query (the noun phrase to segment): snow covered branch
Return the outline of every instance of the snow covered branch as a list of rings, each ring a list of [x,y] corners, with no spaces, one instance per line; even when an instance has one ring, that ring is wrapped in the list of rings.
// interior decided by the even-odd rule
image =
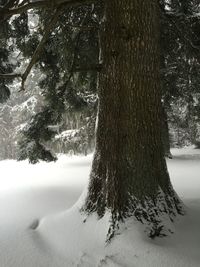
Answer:
[[[47,26],[45,29],[44,34],[33,55],[25,71],[22,76],[22,88],[20,89],[24,90],[25,89],[24,86],[26,80],[33,66],[34,66],[38,59],[41,53],[48,38],[50,34],[54,27],[55,26],[60,14],[62,13],[62,9],[60,8],[58,8],[54,14],[51,21]]]
[[[28,10],[32,9],[41,8],[47,9],[48,8],[55,8],[60,7],[58,8],[70,7],[74,7],[86,4],[90,4],[96,2],[96,0],[43,0],[39,1],[34,1],[26,3],[22,5],[14,6],[15,1],[12,1],[12,7],[8,6],[7,5],[1,8],[0,9],[0,17],[4,20],[10,17],[10,16],[20,14],[27,11]]]
[[[55,12],[52,17],[52,19],[45,29],[44,34],[33,55],[24,73],[19,74],[19,73],[4,74],[0,74],[0,78],[5,78],[10,79],[17,78],[21,78],[21,90],[25,90],[25,83],[30,72],[33,67],[37,61],[40,55],[49,36],[49,35],[54,27],[55,26],[60,14],[62,13],[62,8],[59,7]]]
[[[34,1],[30,2],[24,1],[16,7],[12,7],[16,5],[16,1],[10,0],[4,7],[0,9],[0,17],[2,17],[5,21],[5,19],[10,17],[15,14],[20,14],[30,9],[37,8],[51,8],[56,7],[56,10],[52,17],[52,19],[45,29],[44,34],[33,55],[24,73],[16,73],[4,74],[0,74],[0,78],[7,79],[21,78],[21,90],[25,90],[25,83],[30,72],[33,67],[39,58],[46,42],[50,34],[54,28],[58,20],[59,16],[62,12],[64,7],[68,6],[70,7],[74,7],[85,4],[93,3],[96,1],[94,0],[57,0],[45,1],[47,0],[39,1]],[[71,65],[73,65],[71,73],[81,71],[86,71],[84,70],[74,70],[74,63]],[[80,30],[82,30],[83,25],[81,25],[85,23],[82,22],[80,26]],[[95,67],[94,70],[99,68],[100,67]]]

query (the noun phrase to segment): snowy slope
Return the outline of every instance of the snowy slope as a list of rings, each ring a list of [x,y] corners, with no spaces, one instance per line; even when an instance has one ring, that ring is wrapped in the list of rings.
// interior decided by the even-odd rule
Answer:
[[[43,163],[35,165],[31,165],[26,162],[4,161],[0,162],[1,175],[0,182],[0,267],[58,267],[63,265],[57,265],[57,261],[51,260],[51,254],[47,252],[48,248],[37,242],[38,235],[28,228],[35,219],[57,212],[67,209],[73,205],[81,193],[83,188],[87,181],[91,157],[83,158],[73,158],[61,157],[57,163]]]
[[[188,212],[186,216],[176,223],[176,233],[164,239],[150,240],[139,230],[140,224],[130,219],[124,228],[123,234],[117,236],[110,245],[105,246],[105,239],[109,218],[107,214],[100,222],[93,215],[83,224],[84,217],[78,212],[84,195],[79,199],[78,203],[74,204],[87,184],[92,156],[84,157],[60,157],[58,163],[40,163],[34,166],[24,162],[6,161],[0,162],[1,174],[0,185],[0,267],[68,267],[75,266],[88,267],[103,266],[116,267],[120,266],[125,267],[195,267],[200,266],[200,232],[199,228],[200,222],[200,151],[192,149],[171,150],[175,158],[168,161],[169,170],[174,187],[186,204]]]

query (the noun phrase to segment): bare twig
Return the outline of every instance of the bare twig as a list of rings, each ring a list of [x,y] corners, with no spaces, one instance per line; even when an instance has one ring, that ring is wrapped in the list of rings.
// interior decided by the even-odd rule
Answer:
[[[12,0],[8,1],[5,5],[4,7],[3,5],[3,9],[4,9],[7,10],[5,9],[14,8],[12,7],[16,4],[16,0]]]
[[[18,73],[8,73],[6,74],[0,74],[0,78],[7,79],[22,78],[22,74]]]

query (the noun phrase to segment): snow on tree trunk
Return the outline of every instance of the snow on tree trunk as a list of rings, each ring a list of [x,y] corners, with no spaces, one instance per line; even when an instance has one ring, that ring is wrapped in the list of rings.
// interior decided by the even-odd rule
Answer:
[[[153,0],[110,0],[105,3],[105,26],[101,34],[102,52],[104,63],[103,69],[99,76],[99,105],[98,120],[96,132],[96,148],[92,168],[87,198],[83,209],[89,214],[96,211],[101,218],[108,209],[113,217],[108,234],[108,240],[112,237],[120,222],[131,216],[148,226],[148,235],[152,237],[164,235],[166,231],[163,220],[167,219],[171,222],[178,213],[183,213],[182,205],[171,185],[166,165],[161,138],[161,121],[162,117],[159,70],[160,66],[158,2]]]

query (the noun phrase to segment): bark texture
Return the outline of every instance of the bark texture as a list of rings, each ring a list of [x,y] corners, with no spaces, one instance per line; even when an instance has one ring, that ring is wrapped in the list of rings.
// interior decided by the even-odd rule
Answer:
[[[164,234],[163,215],[171,220],[178,213],[182,213],[182,206],[171,185],[166,165],[161,137],[161,128],[162,112],[160,91],[159,58],[159,22],[157,0],[110,0],[105,2],[105,27],[101,34],[103,64],[103,69],[99,76],[99,108],[96,135],[96,149],[93,162],[87,199],[83,209],[89,213],[96,211],[101,218],[107,209],[111,212],[112,216],[111,226],[107,237],[112,238],[119,221],[133,215],[137,220],[148,224],[149,236],[153,237]]]
[[[162,123],[161,127],[162,139],[163,145],[165,156],[166,157],[172,159],[173,157],[170,151],[170,137],[168,123],[167,114],[164,107],[162,105]]]

